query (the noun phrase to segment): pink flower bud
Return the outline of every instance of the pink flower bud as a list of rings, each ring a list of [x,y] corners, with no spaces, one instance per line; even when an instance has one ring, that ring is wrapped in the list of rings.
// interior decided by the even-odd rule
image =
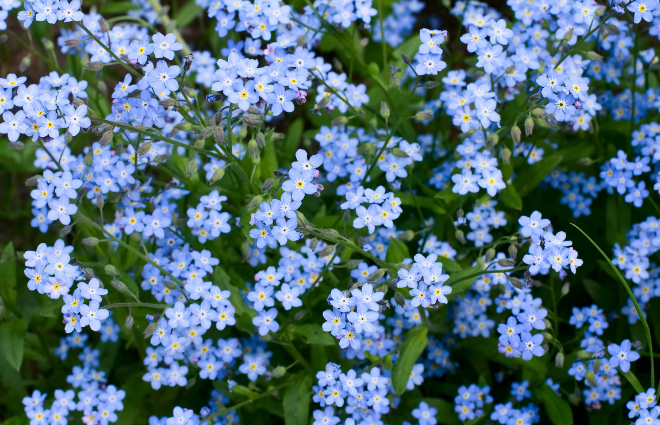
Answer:
[[[575,101],[574,105],[577,110],[581,109],[581,102],[579,100],[575,100]]]
[[[255,223],[255,214],[253,213],[252,212],[249,224],[252,225],[256,224]]]
[[[302,90],[298,90],[296,93],[296,99],[300,100],[303,103],[305,103],[307,94],[306,92]]]
[[[319,171],[316,169],[314,169],[313,174],[313,178],[317,178],[319,175]]]
[[[321,184],[316,184],[316,186],[318,190],[319,191],[320,191],[324,190],[324,186]]]

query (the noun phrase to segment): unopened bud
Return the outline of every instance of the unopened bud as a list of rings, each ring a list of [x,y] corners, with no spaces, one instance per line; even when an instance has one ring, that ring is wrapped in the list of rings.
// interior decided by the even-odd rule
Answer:
[[[511,136],[515,145],[517,145],[521,140],[521,129],[516,125],[514,125],[511,130]]]
[[[487,139],[487,147],[490,151],[491,150],[497,145],[499,141],[499,137],[497,134],[493,133],[494,134],[489,135]]]
[[[563,352],[559,352],[556,356],[555,361],[555,366],[558,368],[563,368],[564,362],[565,357]]]
[[[197,175],[197,170],[198,168],[197,163],[195,159],[193,159],[187,164],[186,171],[186,175],[189,179],[193,180]]]
[[[607,24],[606,27],[609,32],[617,36],[620,35],[620,30],[615,25]]]
[[[307,314],[307,310],[304,309],[299,311],[294,315],[294,320],[296,320],[297,321],[302,319]]]
[[[107,21],[102,17],[100,17],[98,21],[100,29],[104,32],[108,32],[110,29],[110,27]]]
[[[109,144],[111,141],[113,137],[113,133],[112,131],[108,131],[103,133],[101,138],[99,142],[99,144],[103,147]]]
[[[433,115],[431,112],[425,111],[421,111],[417,113],[416,112],[415,118],[416,120],[421,121],[425,121],[433,117]]]
[[[514,277],[510,277],[509,280],[510,283],[517,289],[521,290],[523,287],[523,285],[519,278]]]
[[[266,179],[262,187],[262,191],[265,192],[266,192],[272,188],[273,188],[275,184],[275,180],[273,178],[269,178],[267,179]]]
[[[584,158],[580,158],[577,162],[578,164],[586,166],[590,166],[593,162],[593,161],[591,158],[587,157],[582,157]]]
[[[497,260],[498,265],[504,267],[512,267],[516,264],[511,260],[506,258],[501,258]]]
[[[409,57],[403,53],[401,53],[401,57],[403,61],[406,65],[410,65],[411,63],[411,61]]]
[[[166,287],[171,290],[174,290],[178,288],[178,285],[173,281],[168,280],[164,280],[163,282]]]
[[[491,248],[488,249],[485,254],[485,261],[488,262],[489,262],[495,257],[496,253],[495,249],[491,247]]]
[[[593,51],[588,51],[587,54],[588,59],[601,62],[603,61],[603,57],[599,54]]]
[[[149,324],[149,325],[145,330],[143,333],[145,339],[149,338],[157,331],[159,326],[158,321],[154,321],[153,323]]]
[[[312,238],[309,244],[309,247],[311,251],[315,251],[318,246],[318,240],[317,238]]]
[[[258,143],[259,148],[264,148],[266,143],[264,134],[260,131],[259,131],[256,137],[257,145]]]
[[[75,223],[74,223],[67,225],[62,228],[59,233],[60,238],[62,238],[69,234],[73,228],[73,227]]]
[[[402,241],[410,241],[414,238],[415,234],[412,230],[406,230],[398,235],[397,238],[398,239]]]
[[[476,263],[475,268],[481,271],[481,270],[485,270],[486,266],[485,263],[484,258],[480,257],[478,257],[476,261]]]
[[[175,105],[176,101],[176,100],[171,98],[167,98],[165,99],[160,101],[159,104],[165,108],[167,108],[166,109]]]
[[[109,264],[104,267],[104,269],[105,273],[110,276],[114,277],[118,277],[121,275],[120,274],[117,269],[113,265]]]
[[[103,209],[105,201],[102,195],[103,194],[98,193],[96,196],[96,207],[100,209]]]
[[[87,153],[86,153],[84,158],[84,162],[86,166],[91,166],[93,163],[93,152],[91,148],[90,148]]]
[[[514,64],[515,65],[511,65],[505,69],[505,73],[508,74],[509,74],[513,73],[516,69],[516,65]]]
[[[224,131],[222,126],[220,125],[216,127],[215,128],[215,132],[214,136],[216,144],[220,144],[224,143],[225,139]]]
[[[320,229],[319,231],[326,237],[331,239],[335,239],[339,237],[339,232],[336,230],[331,228],[329,229]]]
[[[194,90],[194,89],[184,86],[182,89],[184,93],[188,98],[193,99],[196,97],[196,93]]]
[[[585,380],[589,386],[594,387],[597,385],[597,381],[596,381],[594,372],[590,371],[587,371],[585,375]]]
[[[248,204],[246,207],[248,211],[253,209],[260,205],[263,200],[263,196],[261,195],[257,195],[252,198],[252,199]]]
[[[100,71],[103,67],[103,63],[98,61],[93,61],[95,62],[88,62],[86,65],[85,69],[89,71],[95,71],[93,72]]]
[[[604,6],[598,6],[594,12],[594,15],[597,16],[601,16],[605,13],[606,9],[606,7]]]
[[[163,155],[159,155],[154,158],[153,162],[158,163],[156,164],[164,162],[168,157],[168,155],[166,154],[161,154]]]
[[[99,239],[95,237],[88,237],[83,239],[82,238],[82,243],[87,246],[94,246],[98,245],[99,241]]]
[[[31,64],[31,59],[30,55],[26,56],[21,60],[21,61],[19,65],[19,71],[22,73],[26,71],[29,67]]]
[[[16,142],[9,142],[10,149],[11,148],[16,150],[20,150],[24,149],[24,143],[19,141],[14,141]]]
[[[381,101],[380,115],[385,119],[389,118],[390,114],[390,110],[386,102],[385,101]]]
[[[283,366],[279,366],[272,370],[271,375],[273,378],[277,378],[281,377],[285,375],[287,370],[286,367]]]
[[[68,47],[76,47],[80,42],[80,40],[76,39],[67,39],[65,42],[65,46]]]
[[[38,185],[38,181],[44,177],[40,175],[36,175],[27,179],[25,183],[26,186],[36,186]]]
[[[465,245],[467,242],[465,238],[464,233],[462,230],[458,229],[456,229],[455,234],[456,239],[462,244]]]
[[[247,147],[248,153],[250,158],[253,159],[257,158],[259,156],[260,152],[258,145],[255,139],[250,139]]]
[[[436,81],[428,81],[424,83],[424,87],[428,89],[432,89],[438,86],[440,84]]]
[[[134,322],[134,318],[130,315],[126,317],[125,321],[125,325],[126,329],[131,330],[133,326]]]
[[[501,161],[502,159],[503,164],[507,165],[510,164],[510,160],[512,153],[510,149],[506,148],[503,148],[500,154]]]
[[[564,38],[565,41],[569,41],[573,38],[574,32],[573,27],[570,27],[568,31],[565,33]]]
[[[405,152],[402,150],[398,148],[396,148],[392,150],[392,153],[395,157],[400,158],[409,158],[409,155]]]
[[[397,291],[394,296],[394,300],[396,304],[402,307],[405,306],[405,299],[403,295],[399,292]]]
[[[328,245],[319,252],[317,256],[320,257],[326,257],[330,255],[334,252],[335,248],[335,246],[333,245]]]
[[[566,296],[569,293],[570,289],[570,284],[571,283],[567,282],[562,286],[561,290],[561,294],[562,296]]]
[[[263,119],[261,116],[247,113],[249,114],[244,115],[243,118],[243,122],[249,127],[253,127],[253,128],[257,127],[261,125],[263,121]]]
[[[331,125],[332,127],[343,126],[347,124],[348,120],[348,118],[347,117],[342,115],[336,118],[331,121]]]
[[[529,117],[525,120],[524,124],[525,132],[526,136],[531,136],[533,132],[534,124],[534,120],[530,117]]]
[[[577,357],[581,359],[590,359],[594,358],[594,354],[595,353],[584,350],[579,350],[577,353]]]
[[[385,273],[385,270],[381,268],[379,268],[370,275],[367,279],[369,281],[377,281],[383,277],[384,277]]]
[[[529,99],[529,102],[533,103],[537,102],[542,98],[542,94],[540,93],[535,93],[531,95]]]
[[[118,291],[123,293],[128,291],[128,289],[126,285],[122,282],[118,280],[112,280],[111,283],[112,286]]]
[[[152,145],[150,141],[148,141],[140,145],[140,146],[137,152],[138,156],[141,156],[145,154],[151,150],[151,147]]]

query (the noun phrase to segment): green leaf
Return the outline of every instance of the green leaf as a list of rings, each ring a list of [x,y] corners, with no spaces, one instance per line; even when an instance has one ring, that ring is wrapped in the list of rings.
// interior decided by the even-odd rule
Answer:
[[[403,259],[410,258],[410,254],[407,245],[403,242],[395,238],[391,237],[386,255],[386,262],[397,264],[403,262]]]
[[[563,158],[561,155],[551,155],[527,167],[517,174],[515,179],[514,186],[518,194],[522,197],[529,193],[540,184],[543,180],[556,166],[560,164]]]
[[[504,189],[500,191],[500,198],[505,205],[510,208],[518,210],[522,210],[523,203],[520,196],[513,185],[507,185]]]
[[[574,422],[571,408],[568,402],[559,397],[546,383],[534,391],[534,395],[543,403],[548,417],[554,425],[572,425]]]
[[[15,253],[12,241],[11,242],[5,246],[5,247],[0,255],[0,276],[2,276],[2,284],[0,284],[0,295],[6,304],[12,306],[16,304],[17,296],[16,286],[17,282]]]
[[[483,270],[480,266],[476,266],[461,270],[450,275],[450,278],[444,284],[452,287],[452,292],[449,296],[455,295],[461,291],[467,290],[474,282],[479,275],[476,274]]]
[[[427,330],[426,326],[421,326],[413,328],[409,331],[399,350],[399,356],[398,360],[394,366],[392,373],[392,382],[394,390],[397,394],[401,394],[406,390],[406,386],[412,371],[414,365],[428,343]]]
[[[112,2],[106,2],[102,3],[99,9],[99,13],[104,14],[126,14],[126,12],[139,9],[139,6],[129,1],[114,1]]]
[[[302,374],[297,377],[292,385],[288,387],[284,393],[282,402],[284,411],[284,419],[286,425],[307,425],[308,421],[310,398],[311,384],[311,380],[309,376]]]
[[[451,273],[457,272],[462,270],[462,267],[456,262],[455,261],[445,257],[441,256],[437,257],[437,261],[441,262],[443,266],[443,270],[446,272]]]
[[[331,346],[336,344],[336,339],[322,329],[321,325],[315,324],[304,324],[306,325],[295,326],[291,326],[291,331],[296,335],[301,337],[308,345],[325,346]]]
[[[23,318],[21,319],[9,322],[4,322],[0,330],[0,351],[10,365],[11,366],[18,371],[20,368],[23,360],[24,350],[24,340],[28,325],[28,318]]]
[[[297,118],[292,124],[288,126],[288,130],[284,140],[279,147],[281,152],[282,157],[287,158],[293,157],[297,149],[301,145],[303,126],[303,121],[301,118]]]
[[[273,172],[278,169],[278,162],[276,157],[274,144],[272,140],[266,140],[265,146],[261,152],[261,160],[260,164],[261,172],[261,177],[263,180],[274,177]]]
[[[110,259],[110,263],[116,267],[121,276],[120,280],[124,283],[129,291],[139,298],[140,293],[139,288],[135,281],[126,273],[125,269],[122,264],[121,257],[121,253],[122,252],[118,251],[109,257]]]
[[[627,372],[623,372],[619,367],[618,370],[630,383],[638,394],[645,392],[645,390],[633,372],[629,371]]]
[[[202,10],[202,8],[193,1],[188,1],[180,8],[174,18],[176,21],[176,28],[182,28],[189,24],[193,19],[199,15]]]

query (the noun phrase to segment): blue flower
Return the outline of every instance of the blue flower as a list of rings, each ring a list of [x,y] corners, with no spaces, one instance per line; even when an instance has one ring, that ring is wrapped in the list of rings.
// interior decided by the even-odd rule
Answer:
[[[277,309],[273,308],[267,311],[265,310],[260,311],[258,316],[254,317],[252,321],[254,325],[259,328],[259,334],[263,336],[267,335],[270,332],[277,332],[279,329],[279,324],[275,320],[278,314]]]
[[[171,33],[164,36],[162,33],[157,33],[152,37],[153,45],[153,51],[155,58],[165,58],[169,60],[174,60],[174,51],[183,50],[183,44],[176,41],[176,35]]]
[[[624,373],[629,372],[630,368],[630,363],[639,359],[640,357],[639,353],[631,350],[631,342],[627,339],[620,344],[621,345],[611,344],[606,348],[612,356],[609,361],[610,367],[620,367]]]

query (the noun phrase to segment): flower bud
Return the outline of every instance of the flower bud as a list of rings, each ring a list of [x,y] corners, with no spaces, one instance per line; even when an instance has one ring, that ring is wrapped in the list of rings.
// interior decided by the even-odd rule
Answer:
[[[411,63],[411,61],[409,57],[403,53],[401,53],[401,57],[403,61],[406,65],[410,65]]]
[[[596,381],[594,372],[590,371],[588,371],[585,376],[585,380],[588,385],[592,387],[596,387],[597,385],[597,381]]]
[[[525,132],[526,136],[531,136],[533,132],[534,124],[534,120],[530,117],[529,117],[525,120],[524,124]]]
[[[252,198],[252,199],[248,204],[246,207],[246,208],[248,211],[253,209],[260,205],[263,200],[263,196],[261,195],[257,195]]]
[[[510,149],[506,148],[503,148],[500,154],[501,161],[502,159],[503,164],[507,165],[510,164],[510,159],[512,154]]]
[[[61,229],[59,234],[60,238],[62,238],[69,234],[71,231],[75,223],[75,222],[71,224],[65,226]],[[82,191],[81,192],[82,194]]]
[[[267,179],[266,179],[262,187],[262,191],[265,192],[266,192],[272,188],[273,188],[275,184],[275,180],[273,178],[269,178]]]
[[[299,311],[294,315],[294,320],[297,321],[302,319],[307,314],[307,310],[304,309]]]
[[[201,143],[201,147],[200,145],[199,148],[203,147],[204,143],[205,140],[210,137],[214,134],[214,128],[212,127],[205,127],[200,133],[198,136],[198,142]]]
[[[397,236],[397,240],[398,239],[402,241],[410,241],[414,238],[415,234],[412,230],[406,230]]]
[[[109,144],[111,141],[113,137],[113,133],[112,131],[108,131],[103,133],[101,138],[99,142],[99,144],[103,147]]]
[[[105,273],[110,276],[114,277],[118,277],[121,275],[120,274],[117,269],[113,265],[109,264],[104,267],[104,269]]]
[[[10,149],[11,148],[16,150],[20,150],[24,149],[24,143],[20,142],[21,141],[18,141],[14,142],[9,142]]]
[[[271,373],[272,378],[277,378],[281,377],[285,375],[287,370],[286,367],[282,366],[277,366],[279,367],[274,368]]]
[[[82,238],[82,243],[87,246],[94,246],[98,245],[99,241],[99,239],[95,237],[88,237],[83,239]]]
[[[193,89],[186,86],[185,85],[182,89],[184,93],[188,98],[193,99],[196,97],[196,93]]]
[[[145,339],[149,338],[157,331],[159,326],[158,321],[154,321],[154,323],[149,324],[149,325],[145,330],[143,333]]]
[[[489,135],[487,141],[487,148],[488,150],[492,150],[498,143],[499,141],[499,137],[498,135],[493,133],[494,134]]]
[[[513,73],[516,69],[516,65],[514,64],[515,65],[511,65],[505,69],[505,73],[508,74],[509,74]]]
[[[587,157],[582,157],[584,158],[580,158],[577,162],[578,164],[586,166],[590,166],[593,162],[593,161],[591,158]]]
[[[513,277],[509,277],[509,282],[517,289],[521,290],[523,287],[523,285],[519,278]]]
[[[387,102],[383,101],[381,101],[380,114],[382,118],[387,119],[389,118],[390,114],[390,110],[387,104]]]
[[[259,156],[260,151],[257,143],[255,139],[250,139],[247,147],[248,153],[250,158],[253,159]]]
[[[175,105],[176,101],[176,100],[171,98],[167,98],[165,99],[160,101],[159,104],[160,105],[167,109]]]
[[[102,210],[104,206],[105,201],[103,197],[99,192],[96,196],[96,207]]]
[[[369,281],[376,281],[382,278],[385,274],[385,270],[381,268],[379,268],[370,275],[367,279]]]
[[[479,270],[485,270],[486,266],[485,263],[484,258],[480,257],[478,257],[476,261],[476,265],[475,267]]]
[[[611,33],[617,36],[620,35],[620,32],[617,26],[611,24],[607,24],[606,27],[607,30]]]
[[[95,62],[88,62],[86,65],[85,69],[91,71],[95,71],[93,72],[100,71],[103,67],[103,63],[98,61],[93,61]]]
[[[189,179],[193,180],[197,175],[197,170],[198,168],[197,163],[194,158],[187,164],[186,171],[186,175]]]
[[[574,32],[573,27],[570,27],[568,31],[565,33],[564,38],[565,41],[569,41],[573,38]]]
[[[152,145],[150,141],[148,141],[140,145],[140,146],[137,152],[138,156],[141,156],[145,154],[151,150],[151,147]]]
[[[425,121],[433,117],[433,114],[427,111],[421,111],[417,113],[416,112],[415,118],[416,120],[421,121]]]
[[[22,73],[26,71],[29,67],[31,64],[31,59],[30,55],[26,56],[21,60],[21,61],[19,65],[19,71]]]
[[[102,17],[100,17],[98,21],[100,29],[104,32],[109,32],[110,28],[110,27],[107,21]]]
[[[331,228],[329,229],[321,229],[320,232],[326,237],[332,239],[337,239],[335,238],[339,237],[339,232],[336,230]]]
[[[593,364],[593,368],[594,374],[597,374],[601,366],[601,361],[599,360],[595,360]]]
[[[91,166],[93,163],[93,152],[91,148],[90,148],[87,153],[86,153],[84,158],[84,162],[86,166]]]
[[[118,280],[114,280],[114,279],[111,281],[111,285],[118,291],[124,293],[124,292],[128,292],[128,289],[126,285],[122,282]]]
[[[517,145],[521,140],[521,129],[516,125],[514,125],[511,130],[511,136],[515,145]]]
[[[497,260],[498,265],[504,267],[512,267],[516,264],[511,260],[506,258],[502,258]]]
[[[262,117],[258,115],[248,113],[248,114],[244,115],[243,118],[243,122],[249,127],[253,127],[253,128],[257,127],[261,125],[263,121]]]
[[[577,354],[577,357],[581,359],[590,359],[594,358],[594,354],[595,353],[584,350],[579,350]]]
[[[330,255],[334,252],[336,246],[332,245],[328,245],[320,251],[317,255],[317,257],[326,257]]]
[[[125,325],[126,329],[131,330],[133,326],[134,322],[134,318],[130,315],[126,317],[125,321]]]
[[[214,136],[216,144],[220,144],[224,143],[225,137],[223,128],[220,124],[219,126],[215,127],[215,132]]]
[[[587,54],[588,59],[601,62],[603,61],[603,57],[599,54],[593,51],[588,51]]]
[[[394,296],[394,300],[396,304],[402,307],[405,306],[405,299],[403,295],[399,292],[397,291]]]
[[[561,290],[561,294],[562,296],[566,296],[569,293],[570,289],[570,284],[571,283],[567,282],[562,286]]]
[[[436,81],[428,81],[424,83],[424,87],[428,89],[432,89],[438,86],[440,84]]]
[[[537,102],[542,98],[542,94],[540,93],[535,93],[531,95],[529,99],[529,102],[533,103]]]
[[[563,352],[560,351],[556,356],[555,361],[555,366],[558,368],[563,368],[565,356]]]
[[[456,239],[462,244],[464,245],[467,243],[463,231],[459,229],[456,229],[455,234]]]
[[[491,248],[488,249],[485,254],[485,261],[488,262],[489,262],[495,257],[496,253],[495,249],[491,247]]]
[[[606,7],[604,6],[598,6],[594,12],[594,15],[597,16],[601,16],[605,13],[606,9]]]
[[[25,185],[28,186],[36,186],[38,185],[38,181],[44,177],[40,175],[35,175],[26,180]]]
[[[76,39],[69,39],[65,40],[65,46],[68,47],[76,47],[80,42],[80,40]]]
[[[174,290],[178,288],[178,286],[175,282],[168,280],[164,280],[163,282],[166,287],[171,290]]]
[[[342,115],[336,118],[331,121],[331,125],[332,127],[343,126],[347,124],[348,123],[348,119],[347,117]]]
[[[159,155],[154,158],[153,162],[158,163],[156,164],[164,162],[168,157],[167,153],[162,155]]]

